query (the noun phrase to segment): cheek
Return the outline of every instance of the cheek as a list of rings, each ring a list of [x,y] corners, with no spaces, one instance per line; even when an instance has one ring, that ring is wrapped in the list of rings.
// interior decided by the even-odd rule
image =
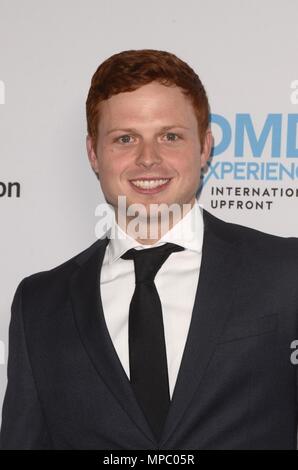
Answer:
[[[197,152],[192,148],[188,149],[186,149],[178,154],[176,156],[175,161],[175,165],[178,172],[182,174],[187,174],[191,176],[196,177],[197,174],[199,170],[200,172],[200,160],[199,153]]]
[[[127,159],[113,151],[109,150],[109,151],[105,150],[107,151],[103,151],[102,156],[99,160],[100,166],[102,173],[106,175],[107,178],[111,178],[121,174],[124,169],[125,168]],[[113,183],[112,179],[109,183]]]
[[[115,161],[111,162],[107,165],[105,170],[104,185],[106,192],[113,194],[125,192],[127,183],[126,170],[127,166],[123,162],[119,160],[120,161]]]

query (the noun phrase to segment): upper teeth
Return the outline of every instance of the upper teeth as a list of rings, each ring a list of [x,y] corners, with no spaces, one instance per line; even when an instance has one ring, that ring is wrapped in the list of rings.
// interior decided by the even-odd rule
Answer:
[[[136,180],[132,181],[133,184],[140,187],[145,188],[152,188],[157,187],[169,181],[169,179],[161,179],[157,180]]]

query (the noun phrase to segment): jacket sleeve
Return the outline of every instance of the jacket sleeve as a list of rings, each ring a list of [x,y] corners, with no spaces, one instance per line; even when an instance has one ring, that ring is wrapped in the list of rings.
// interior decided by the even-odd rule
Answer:
[[[23,319],[22,294],[26,278],[17,287],[13,300],[11,310],[11,317],[9,329],[9,338],[8,371],[7,370],[8,381],[2,411],[2,420],[0,436],[0,449],[51,449],[52,445],[42,411],[30,363],[26,342]]]

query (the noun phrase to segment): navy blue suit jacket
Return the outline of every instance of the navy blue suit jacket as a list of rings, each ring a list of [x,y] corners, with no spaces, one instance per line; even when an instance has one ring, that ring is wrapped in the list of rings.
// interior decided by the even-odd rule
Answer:
[[[205,227],[201,268],[189,332],[171,404],[161,439],[157,442],[136,400],[128,378],[115,351],[105,323],[100,294],[100,272],[108,238],[98,240],[86,250],[54,269],[29,276],[20,283],[14,296],[9,337],[8,384],[4,401],[0,442],[2,449],[276,449],[296,449],[298,413],[297,366],[291,362],[291,344],[298,336],[298,239],[277,237],[237,225],[224,222],[204,211]]]

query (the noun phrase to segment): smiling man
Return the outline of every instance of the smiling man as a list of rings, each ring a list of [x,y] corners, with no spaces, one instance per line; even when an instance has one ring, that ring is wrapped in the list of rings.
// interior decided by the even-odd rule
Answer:
[[[212,145],[207,94],[198,76],[185,62],[168,52],[152,50],[132,50],[115,54],[100,65],[93,76],[86,104],[88,129],[87,150],[90,163],[100,183],[106,202],[112,207],[114,218],[108,231],[89,248],[54,269],[29,276],[20,283],[13,299],[9,341],[8,384],[4,402],[0,444],[3,449],[296,449],[298,405],[296,364],[292,360],[292,346],[298,338],[298,239],[285,239],[219,220],[200,207],[197,200],[201,171],[208,161]]]
[[[198,123],[192,101],[185,96],[182,89],[176,86],[166,86],[154,80],[133,91],[125,91],[114,95],[100,104],[100,117],[96,137],[90,133],[87,138],[88,153],[92,167],[99,178],[102,190],[108,202],[114,207],[118,207],[118,195],[126,195],[127,205],[138,204],[145,207],[148,218],[150,207],[154,204],[164,204],[169,208],[173,203],[179,205],[183,214],[194,205],[200,181],[201,166],[205,165],[209,156],[212,142],[210,130],[207,126],[199,136]],[[145,244],[155,242],[149,238],[141,240]],[[150,223],[161,223],[160,218],[153,220],[151,216]],[[167,229],[173,225],[172,218]]]

